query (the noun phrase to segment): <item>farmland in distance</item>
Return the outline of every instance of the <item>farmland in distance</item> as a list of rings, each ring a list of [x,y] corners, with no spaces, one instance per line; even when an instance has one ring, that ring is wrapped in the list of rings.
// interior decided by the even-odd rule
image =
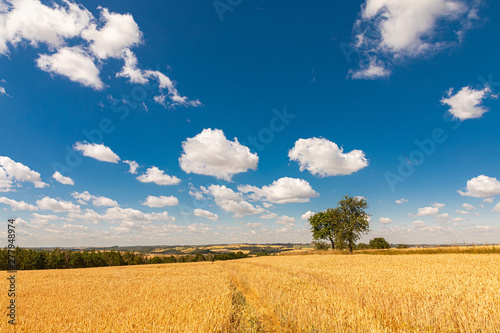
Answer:
[[[496,254],[471,254],[450,253],[426,255],[411,254],[403,255],[312,255],[259,257],[231,261],[91,268],[83,269],[24,271],[18,271],[18,323],[14,330],[4,317],[0,325],[0,332],[15,332],[416,332],[499,332],[500,325],[500,256]],[[3,289],[8,290],[7,280],[2,278]],[[2,294],[2,305],[8,301],[6,294]]]

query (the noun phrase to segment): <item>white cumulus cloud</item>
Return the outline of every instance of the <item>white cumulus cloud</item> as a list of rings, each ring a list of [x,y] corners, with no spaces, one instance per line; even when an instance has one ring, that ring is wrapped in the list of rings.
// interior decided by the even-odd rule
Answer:
[[[403,1],[381,0],[367,0],[362,12],[362,20],[372,20],[373,27],[379,32],[378,45],[380,49],[395,53],[408,53],[412,55],[417,55],[432,46],[428,38],[432,35],[434,31],[438,26],[438,20],[457,20],[459,16],[467,11],[467,7],[461,2],[450,0],[407,0]],[[368,42],[366,34],[362,43]]]
[[[125,63],[121,71],[115,76],[128,78],[131,83],[143,84],[147,84],[150,79],[155,79],[158,83],[160,91],[160,95],[154,96],[153,100],[157,103],[166,107],[165,101],[167,96],[170,98],[170,105],[179,105],[195,107],[202,105],[198,100],[189,100],[186,96],[181,96],[175,87],[171,79],[159,71],[155,70],[145,70],[138,68],[138,60],[134,53],[128,49],[124,49],[122,56]],[[167,94],[166,96],[162,90],[167,89]]]
[[[421,216],[429,216],[438,215],[440,211],[441,208],[445,207],[445,204],[435,202],[432,206],[427,207],[419,208],[416,215],[410,214],[409,215],[410,217]]]
[[[500,194],[500,182],[495,178],[490,177],[483,175],[471,179],[467,181],[467,186],[465,192],[459,190],[458,193],[462,196],[474,197],[479,198],[485,198],[494,196]]]
[[[93,194],[92,196],[88,191],[85,191],[80,193],[79,192],[75,192],[71,193],[71,194],[75,200],[76,199],[78,203],[85,205],[93,198]]]
[[[265,224],[261,223],[248,223],[246,224],[249,229],[258,229]]]
[[[484,100],[490,98],[497,98],[492,93],[490,88],[486,87],[481,90],[477,90],[467,86],[462,88],[462,89],[453,95],[453,89],[451,89],[447,93],[448,97],[441,100],[441,103],[450,106],[449,113],[460,120],[479,118],[489,110],[481,104]]]
[[[441,220],[446,220],[450,219],[450,217],[449,213],[442,213],[444,214],[439,214],[435,216],[436,219]]]
[[[9,43],[15,46],[25,40],[33,46],[43,43],[53,48],[59,47],[65,44],[66,39],[79,36],[84,29],[88,26],[92,18],[92,14],[84,8],[76,4],[69,1],[65,2],[61,5],[54,3],[52,7],[47,6],[36,0],[10,0],[3,1],[0,13],[0,32],[0,53],[7,53]]]
[[[106,210],[105,214],[101,218],[105,220],[112,221],[120,222],[122,226],[128,226],[133,227],[137,224],[148,222],[157,221],[175,221],[175,217],[169,215],[168,212],[154,213],[144,213],[136,209],[128,208],[113,207]]]
[[[206,193],[206,191],[204,192],[202,191],[198,191],[194,189],[191,189],[189,192],[190,195],[196,198],[196,200],[201,201],[206,199],[204,195],[204,193]]]
[[[262,214],[260,217],[260,219],[274,219],[278,218],[278,215],[275,213],[273,213],[269,212],[271,213]]]
[[[69,213],[68,217],[72,219],[87,221],[96,224],[101,222],[114,224],[117,225],[109,228],[117,231],[130,233],[133,232],[143,232],[148,231],[154,234],[160,234],[164,236],[169,233],[178,231],[184,229],[184,227],[172,225],[173,224],[154,224],[151,222],[172,222],[176,220],[175,217],[169,215],[166,211],[158,213],[145,213],[136,209],[128,208],[112,207],[114,208],[108,208],[103,214],[99,214],[90,209],[86,209],[83,214],[77,213]]]
[[[416,216],[428,216],[435,215],[439,214],[439,208],[433,207],[422,207],[424,208],[419,208],[417,213]]]
[[[223,185],[211,185],[206,189],[206,193],[212,195],[216,204],[225,211],[228,212],[233,213],[233,218],[240,218],[246,215],[255,215],[263,213],[265,211],[262,207],[253,205],[244,199],[242,195]]]
[[[27,203],[23,201],[18,201],[4,197],[0,197],[0,203],[2,203],[10,206],[13,211],[37,211],[38,207],[35,206]]]
[[[476,207],[470,204],[466,203],[465,203],[461,206],[466,210],[475,210],[476,208]]]
[[[311,198],[318,197],[319,195],[306,180],[288,177],[284,177],[275,181],[271,184],[259,188],[255,186],[247,185],[242,185],[238,186],[239,192],[247,194],[252,200],[265,201],[278,204],[295,203],[300,203],[309,202]]]
[[[276,223],[282,225],[283,225],[286,227],[290,227],[294,226],[296,222],[295,218],[285,215],[282,216],[276,219]]]
[[[91,195],[88,191],[85,191],[81,193],[77,192],[73,192],[72,194],[73,198],[77,200],[77,202],[84,205],[91,201],[94,206],[98,206],[98,207],[102,206],[111,207],[118,207],[119,205],[116,201],[106,197],[100,196]]]
[[[206,210],[200,209],[195,209],[194,212],[194,216],[205,218],[212,221],[217,221],[219,220],[219,216],[216,214]]]
[[[477,7],[480,1],[470,0],[461,1],[451,0],[366,0],[361,9],[360,18],[355,22],[354,29],[355,41],[352,46],[360,54],[360,68],[349,73],[353,79],[372,79],[389,76],[391,71],[387,68],[394,62],[401,62],[403,59],[429,55],[458,44],[465,32],[473,27],[477,17]]]
[[[301,171],[307,169],[310,173],[321,177],[343,175],[349,175],[362,169],[368,166],[368,162],[363,151],[359,150],[354,150],[347,153],[343,153],[343,148],[339,148],[336,143],[323,138],[311,138],[307,139],[300,139],[295,142],[295,146],[289,151],[288,155],[291,161],[298,161]]]
[[[38,207],[42,210],[50,210],[57,213],[60,212],[79,212],[80,210],[80,206],[76,205],[72,202],[59,200],[45,196],[45,197],[37,201],[37,203]]]
[[[314,214],[315,216],[315,213],[311,211],[308,211],[301,216],[301,220],[309,220],[309,218],[313,216]]]
[[[414,227],[425,227],[425,223],[424,222],[420,220],[417,220],[412,223]]]
[[[351,79],[363,79],[372,80],[382,78],[386,78],[391,75],[391,71],[382,64],[378,63],[372,58],[369,65],[363,68],[356,70],[350,70],[349,72]]]
[[[53,175],[52,177],[57,181],[62,184],[69,185],[74,185],[74,181],[69,177],[64,176],[58,171],[56,171]]]
[[[214,176],[219,179],[230,181],[235,174],[246,172],[249,169],[256,170],[259,159],[257,154],[251,153],[249,148],[240,144],[236,138],[233,141],[227,140],[222,130],[216,129],[204,129],[201,133],[192,138],[188,138],[182,143],[183,153],[179,159],[180,167],[187,173],[193,173],[203,175]]]
[[[403,198],[402,199],[396,200],[395,203],[399,204],[403,204],[408,202],[408,200]]]
[[[82,34],[83,38],[91,42],[90,48],[99,58],[104,59],[111,57],[115,58],[120,57],[124,49],[137,45],[142,41],[142,34],[132,15],[128,14],[124,14],[110,13],[108,9],[102,7],[101,12],[101,22],[106,22],[102,28],[98,29],[96,24],[91,24]]]
[[[140,69],[135,54],[129,49],[142,44],[143,37],[139,27],[130,13],[123,14],[111,12],[106,8],[98,7],[102,13],[99,18],[94,17],[86,8],[69,0],[64,0],[60,5],[56,2],[45,4],[38,0],[7,0],[0,3],[0,54],[9,54],[9,46],[15,47],[19,44],[24,46],[28,44],[33,47],[45,46],[52,54],[40,54],[36,62],[38,67],[47,72],[64,76],[75,82],[99,90],[105,87],[100,77],[101,66],[106,64],[102,61],[108,58],[122,59],[125,63],[121,71],[116,76],[129,78],[130,83],[148,84],[151,78],[158,82],[159,95],[170,99],[172,105],[197,106],[202,104],[198,101],[193,101],[179,94],[172,81],[164,74],[158,71]],[[164,94],[164,89],[168,89],[168,94]]]
[[[65,47],[58,50],[57,53],[50,55],[44,54],[39,57],[36,62],[38,67],[42,70],[50,73],[57,74],[67,77],[72,81],[80,83],[85,86],[91,87],[95,89],[100,90],[104,88],[104,85],[99,76],[100,71],[95,64],[92,58],[88,55],[79,47]]]
[[[445,204],[436,202],[436,203],[433,204],[433,207],[435,207],[439,209],[444,208],[446,205]]]
[[[391,224],[394,222],[389,218],[383,217],[379,219],[380,224],[385,225]]]
[[[120,160],[119,156],[113,152],[110,148],[102,144],[89,143],[85,142],[76,142],[73,146],[74,151],[80,151],[85,156],[93,158],[99,161],[114,163],[118,163]]]
[[[154,207],[156,208],[168,206],[176,206],[179,204],[179,200],[176,197],[172,196],[148,196],[145,202],[141,204],[150,207]]]
[[[154,166],[147,169],[146,173],[135,178],[142,183],[154,183],[158,185],[162,185],[164,186],[171,185],[178,185],[181,181],[179,178],[165,174],[164,171]]]
[[[36,188],[43,188],[49,185],[41,181],[41,177],[39,173],[32,170],[28,167],[18,162],[13,161],[11,158],[4,156],[0,156],[0,192],[7,192],[12,190],[12,186],[17,182],[29,182],[33,183]]]
[[[116,202],[116,201],[106,197],[98,196],[94,196],[92,202],[93,205],[95,206],[116,207],[120,205]]]
[[[133,174],[137,174],[137,170],[140,166],[137,162],[129,160],[122,161],[129,165],[129,173]]]

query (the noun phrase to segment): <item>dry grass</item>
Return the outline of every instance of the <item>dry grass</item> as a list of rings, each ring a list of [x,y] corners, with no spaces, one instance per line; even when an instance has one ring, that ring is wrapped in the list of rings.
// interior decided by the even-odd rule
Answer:
[[[18,287],[20,291],[17,332],[500,332],[500,256],[496,254],[453,254],[389,256],[360,255],[350,256],[328,255],[282,256],[262,257],[223,262],[176,264],[68,270],[26,271],[18,272]],[[5,317],[0,324],[0,331],[9,332]],[[2,292],[2,304],[7,304],[7,294]],[[6,280],[2,278],[1,287],[7,291]]]
[[[297,255],[295,254],[304,255],[357,255],[361,254],[378,255],[399,255],[428,254],[500,254],[500,245],[474,245],[472,246],[444,246],[422,247],[414,247],[402,249],[393,248],[389,249],[372,249],[356,250],[351,253],[347,250],[317,250],[305,248],[300,250],[296,250],[277,253],[277,255]]]
[[[363,250],[355,251],[359,254],[379,254],[388,255],[411,254],[500,254],[500,246],[496,245],[477,245],[475,246],[457,246],[435,247],[424,248],[422,247],[416,247],[404,249],[397,249],[393,248],[385,250]]]
[[[248,293],[258,309],[263,303],[271,310],[262,316],[261,321],[273,327],[275,332],[500,332],[500,255],[476,255],[446,254],[427,256],[416,255],[398,256],[377,256],[367,255],[345,256],[282,256],[270,258],[254,258],[241,261],[224,263],[238,286],[243,284],[243,294]]]
[[[38,271],[18,271],[18,279],[19,301],[17,330],[12,329],[3,316],[0,326],[0,332],[186,332],[227,332],[231,330],[233,307],[232,297],[234,293],[227,275],[222,267],[207,263],[193,263],[191,264],[176,264],[98,268]],[[7,293],[1,292],[2,306],[8,303]],[[3,291],[7,289],[4,277],[1,285]]]

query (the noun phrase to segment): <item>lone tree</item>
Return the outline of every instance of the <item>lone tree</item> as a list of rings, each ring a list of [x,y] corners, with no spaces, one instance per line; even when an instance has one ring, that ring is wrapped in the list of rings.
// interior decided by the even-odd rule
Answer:
[[[346,195],[338,202],[338,207],[317,213],[309,218],[310,225],[314,240],[327,239],[332,243],[332,249],[335,249],[335,244],[342,248],[344,244],[348,246],[349,252],[353,252],[356,241],[365,233],[369,231],[369,215],[365,211],[368,207],[367,203],[365,198],[353,197]]]
[[[353,197],[346,195],[340,200],[336,209],[338,210],[340,230],[337,233],[340,240],[342,240],[346,242],[350,252],[353,252],[356,241],[360,239],[362,235],[369,231],[369,223],[368,219],[370,215],[364,211],[369,207],[365,198]]]

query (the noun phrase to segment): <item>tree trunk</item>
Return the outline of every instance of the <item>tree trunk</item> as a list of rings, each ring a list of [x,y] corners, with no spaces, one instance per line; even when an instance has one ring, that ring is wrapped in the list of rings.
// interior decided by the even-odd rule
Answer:
[[[329,239],[332,245],[332,250],[335,250],[335,246],[334,239],[330,237]]]
[[[353,252],[353,242],[351,241],[349,241],[349,252],[353,253],[351,252]]]

